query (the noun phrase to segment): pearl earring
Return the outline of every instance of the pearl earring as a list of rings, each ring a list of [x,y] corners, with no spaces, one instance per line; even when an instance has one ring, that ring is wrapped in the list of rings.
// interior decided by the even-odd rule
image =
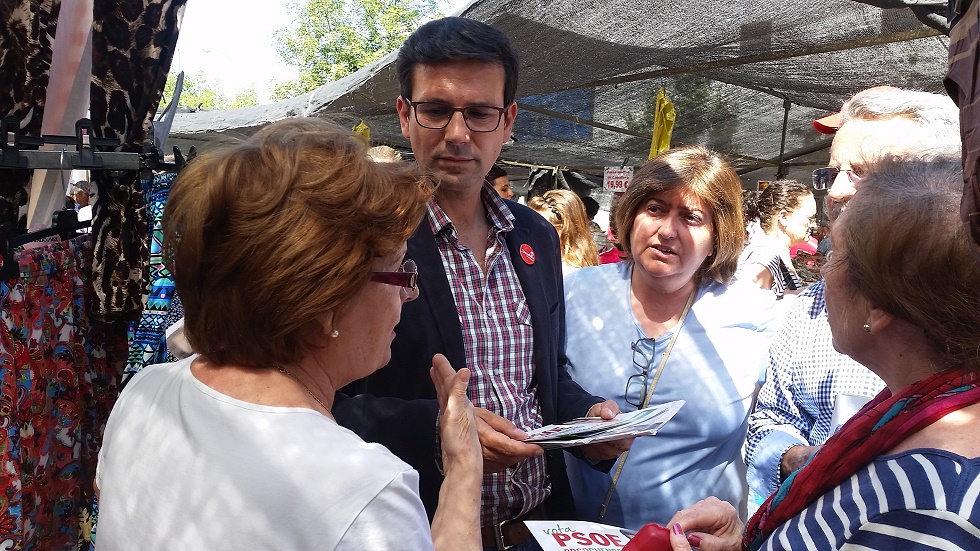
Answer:
[[[863,329],[867,332],[870,332],[870,328],[871,329],[870,325],[866,323],[866,324],[863,325]]]
[[[329,335],[332,338],[337,338],[339,335],[340,334],[338,330],[335,329],[331,331]]]

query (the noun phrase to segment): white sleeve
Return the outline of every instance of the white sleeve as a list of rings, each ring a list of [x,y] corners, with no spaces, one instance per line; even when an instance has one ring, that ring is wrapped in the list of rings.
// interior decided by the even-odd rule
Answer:
[[[426,551],[433,549],[430,527],[425,510],[418,494],[418,474],[413,469],[400,473],[365,506],[354,520],[336,547],[336,551],[362,551],[366,549],[381,551],[398,551],[407,549]]]

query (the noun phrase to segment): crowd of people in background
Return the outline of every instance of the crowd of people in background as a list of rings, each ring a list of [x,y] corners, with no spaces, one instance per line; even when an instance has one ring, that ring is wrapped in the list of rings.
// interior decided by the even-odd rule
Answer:
[[[185,312],[185,334],[194,354],[178,362],[147,367],[129,382],[108,423],[97,476],[100,500],[99,546],[108,549],[539,549],[524,521],[582,519],[637,530],[650,521],[669,526],[674,550],[972,549],[980,547],[980,442],[980,268],[959,211],[963,179],[958,113],[948,96],[881,86],[858,93],[816,127],[834,133],[829,165],[814,171],[812,182],[777,180],[758,192],[744,192],[738,175],[720,154],[692,144],[667,150],[640,166],[626,191],[612,200],[608,233],[593,224],[598,202],[569,190],[551,190],[518,204],[508,172],[496,163],[517,117],[518,59],[506,36],[485,23],[453,16],[426,23],[399,49],[397,114],[402,133],[410,141],[415,162],[408,163],[320,120],[297,119],[274,123],[243,143],[194,160],[178,177],[165,209],[165,250]],[[603,418],[679,399],[686,403],[657,435],[549,451],[525,441],[526,431],[583,417]],[[807,287],[789,252],[815,236],[824,279]],[[827,190],[828,224],[819,224],[815,191]]]

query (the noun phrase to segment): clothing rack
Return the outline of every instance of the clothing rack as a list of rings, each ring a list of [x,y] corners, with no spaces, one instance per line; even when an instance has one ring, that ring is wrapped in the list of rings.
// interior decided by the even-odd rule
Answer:
[[[177,172],[184,164],[183,157],[175,147],[176,163],[164,163],[157,149],[149,140],[145,143],[141,152],[99,151],[95,148],[118,148],[121,142],[116,138],[99,138],[95,136],[93,122],[86,118],[76,121],[74,136],[57,135],[29,136],[19,134],[20,122],[16,116],[8,115],[0,123],[0,170],[23,170],[44,169],[53,170],[128,171],[137,170],[146,175],[156,171]],[[14,249],[27,243],[60,234],[63,239],[71,238],[77,230],[91,226],[91,221],[79,222],[74,211],[68,209],[54,212],[52,227],[27,234],[26,228],[18,228],[15,221],[0,225],[0,253],[2,260],[0,267],[0,280],[16,276],[19,268],[13,258]],[[38,150],[45,144],[72,146],[74,150]]]

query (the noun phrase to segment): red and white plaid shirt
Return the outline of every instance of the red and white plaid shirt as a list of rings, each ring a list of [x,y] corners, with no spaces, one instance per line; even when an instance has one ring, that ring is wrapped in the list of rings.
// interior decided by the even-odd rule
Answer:
[[[505,242],[505,234],[514,228],[514,216],[489,184],[484,184],[481,195],[490,226],[486,247],[486,274],[482,271],[471,250],[459,242],[456,229],[446,214],[433,199],[427,206],[427,218],[433,231],[461,321],[466,361],[471,373],[469,396],[475,406],[484,408],[509,420],[523,430],[542,427],[542,416],[532,384],[534,372],[532,330],[530,312]],[[485,526],[517,517],[542,503],[550,493],[544,456],[525,460],[502,472],[484,474],[482,489],[481,524]]]

